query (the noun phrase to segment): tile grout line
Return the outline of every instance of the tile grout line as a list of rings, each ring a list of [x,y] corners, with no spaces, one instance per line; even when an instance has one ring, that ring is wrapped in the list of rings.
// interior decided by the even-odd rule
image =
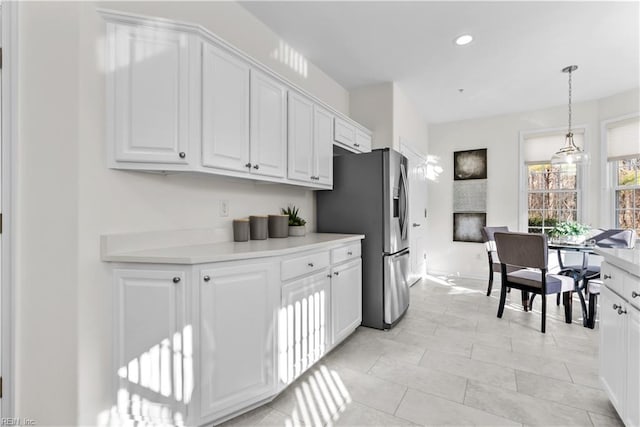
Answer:
[[[399,401],[392,415],[395,416],[396,416],[397,412],[405,397],[410,387],[406,386],[402,397]]]

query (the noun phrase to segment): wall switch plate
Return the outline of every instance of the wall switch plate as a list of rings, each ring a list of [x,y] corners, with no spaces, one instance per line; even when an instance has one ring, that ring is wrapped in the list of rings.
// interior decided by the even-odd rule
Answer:
[[[229,215],[229,201],[227,200],[222,200],[220,201],[219,210],[219,216],[222,217],[228,217]]]

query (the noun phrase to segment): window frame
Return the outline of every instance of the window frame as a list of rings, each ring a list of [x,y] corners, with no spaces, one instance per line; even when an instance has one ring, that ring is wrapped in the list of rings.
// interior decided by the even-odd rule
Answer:
[[[609,167],[611,184],[611,211],[612,219],[611,223],[613,228],[621,228],[618,222],[618,207],[617,192],[624,190],[635,190],[640,191],[640,185],[637,181],[637,177],[640,176],[640,154],[636,157],[630,157],[623,159],[616,159],[611,161],[607,161]],[[618,184],[618,162],[627,159],[638,159],[638,164],[636,167],[636,183],[631,185],[623,186]],[[632,210],[634,213],[634,228],[638,231],[640,228],[640,221],[636,223],[636,212],[640,212],[640,205],[635,206],[635,194],[633,198],[634,202],[634,206]]]
[[[601,151],[600,173],[602,186],[601,201],[602,199],[600,216],[602,224],[609,228],[616,228],[617,221],[616,210],[616,206],[617,170],[612,165],[613,161],[608,161],[608,135],[607,128],[612,124],[634,118],[640,118],[640,111],[600,121]]]
[[[557,133],[558,135],[562,135],[562,145],[564,142],[564,136],[567,131],[566,127],[558,127],[554,128],[550,128],[520,131],[519,136],[518,168],[519,184],[518,219],[518,230],[522,232],[528,232],[528,197],[529,193],[528,184],[528,165],[533,163],[527,163],[524,158],[525,146],[526,140],[533,137]],[[577,200],[576,211],[577,221],[584,223],[589,221],[589,219],[586,208],[588,204],[588,165],[577,166],[576,181]],[[583,124],[573,126],[573,130],[584,134],[583,150],[591,155],[589,148],[590,134],[588,125]]]

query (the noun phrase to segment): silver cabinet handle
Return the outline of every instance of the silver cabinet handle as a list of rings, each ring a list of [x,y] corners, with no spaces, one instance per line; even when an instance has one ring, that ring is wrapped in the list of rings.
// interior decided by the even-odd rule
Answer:
[[[413,223],[412,226],[414,227],[418,227],[422,225],[418,223],[417,223]]]
[[[308,262],[308,266],[310,267],[314,267],[314,264],[310,262],[309,264]]]
[[[177,283],[176,284],[180,282],[181,280],[181,278],[179,277],[175,277],[172,279],[173,283]]]
[[[259,165],[257,164],[252,167],[257,170],[259,169]]]
[[[325,277],[330,278],[332,277],[331,274],[329,274]]]
[[[186,157],[186,153],[184,152],[180,152],[179,155],[180,158],[183,159]]]
[[[634,298],[639,297],[640,295],[640,294],[635,291],[632,291],[631,295],[633,299]]]
[[[205,282],[209,282],[210,280],[210,276],[206,275],[203,277],[203,279]]]
[[[356,147],[359,147],[361,145],[357,143],[354,143],[355,148]]]
[[[333,274],[336,276],[340,275],[339,274],[339,272],[334,272]]]
[[[353,255],[352,251],[348,251],[347,254],[349,256]]]
[[[247,163],[246,162],[245,167],[250,168],[251,168],[252,164],[251,163]]]
[[[604,280],[611,279],[612,277],[612,276],[605,274],[604,274],[603,278]]]
[[[617,310],[618,315],[626,314],[627,313],[626,309],[623,309],[623,307],[621,305],[613,304],[613,309],[616,310]]]

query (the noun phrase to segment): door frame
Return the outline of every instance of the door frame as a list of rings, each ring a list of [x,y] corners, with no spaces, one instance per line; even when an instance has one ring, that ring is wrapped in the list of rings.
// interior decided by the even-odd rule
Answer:
[[[1,143],[1,199],[2,223],[0,286],[0,349],[0,370],[2,377],[2,398],[0,402],[1,415],[4,419],[14,417],[15,406],[14,381],[15,341],[14,318],[15,296],[14,291],[16,256],[14,249],[14,215],[15,209],[14,198],[16,194],[16,149],[18,142],[17,121],[18,111],[17,107],[18,91],[18,13],[19,5],[17,1],[8,1],[1,4],[2,58],[2,80],[1,85],[2,95],[1,104],[2,110]]]
[[[407,142],[404,138],[400,137],[399,144],[400,153],[406,156],[407,153],[424,161],[426,166],[427,156],[419,152]],[[418,282],[422,277],[415,276],[416,272],[412,270],[412,276],[411,277],[412,285]],[[411,214],[411,207],[409,207],[410,218],[410,223],[416,222]],[[411,186],[409,186],[410,190],[409,191],[410,193],[409,200],[413,200],[411,193]],[[411,237],[409,247],[412,248]],[[426,272],[426,260],[425,262],[425,274]],[[413,269],[414,265],[411,265],[411,269]],[[406,174],[409,174],[408,170]]]

